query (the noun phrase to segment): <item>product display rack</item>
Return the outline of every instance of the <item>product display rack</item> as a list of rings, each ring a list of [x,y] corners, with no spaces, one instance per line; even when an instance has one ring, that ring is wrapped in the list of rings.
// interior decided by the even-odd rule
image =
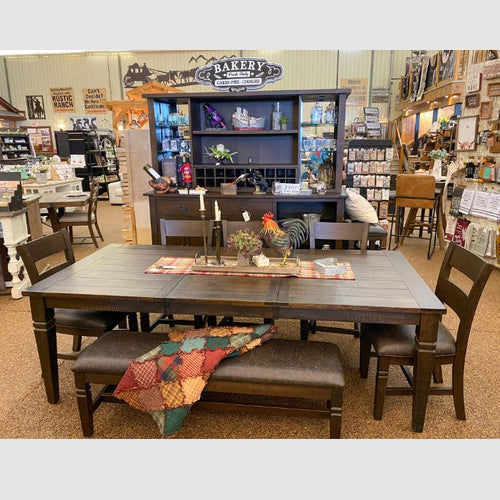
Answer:
[[[235,93],[217,92],[184,94],[144,94],[148,102],[151,144],[153,155],[153,167],[160,173],[164,173],[163,165],[176,156],[189,154],[193,168],[194,185],[207,188],[218,188],[221,184],[234,181],[238,176],[251,170],[257,170],[271,186],[272,182],[299,183],[301,176],[303,129],[301,124],[309,122],[309,116],[305,116],[305,108],[314,103],[332,103],[335,107],[334,142],[336,150],[332,151],[334,159],[334,174],[331,187],[333,193],[341,193],[342,171],[342,155],[337,155],[336,151],[343,151],[344,137],[345,107],[349,89],[334,89],[326,90],[317,89],[300,91],[270,91]],[[232,124],[232,116],[237,108],[246,109],[249,115],[256,118],[265,117],[265,122],[262,130],[235,130]],[[217,166],[214,159],[207,155],[207,149],[221,143],[232,152],[238,152],[233,156],[233,160]],[[208,126],[204,110],[205,102],[213,107],[223,118],[226,128],[212,128]],[[286,130],[272,130],[271,116],[278,102],[280,114],[290,118]],[[255,188],[245,181],[238,185],[238,189],[250,191]],[[180,114],[182,125],[177,125]],[[165,139],[170,141],[166,149]],[[174,121],[168,118],[174,114]]]
[[[8,131],[0,131],[0,163],[7,163],[11,164],[13,163],[24,164],[29,156],[33,154],[32,151],[29,135],[25,132],[12,131],[6,130]]]
[[[391,164],[393,153],[393,146],[392,141],[388,140],[367,139],[349,140],[346,170],[346,187],[353,188],[370,202],[376,211],[379,219],[387,219],[388,215],[391,181]]]

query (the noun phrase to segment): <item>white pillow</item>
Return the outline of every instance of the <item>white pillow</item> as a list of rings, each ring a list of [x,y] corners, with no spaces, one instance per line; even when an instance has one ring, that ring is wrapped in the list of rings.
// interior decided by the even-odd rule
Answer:
[[[346,211],[350,219],[362,222],[378,223],[378,218],[377,213],[372,205],[362,196],[356,192],[350,189],[346,189],[347,196],[346,201]]]

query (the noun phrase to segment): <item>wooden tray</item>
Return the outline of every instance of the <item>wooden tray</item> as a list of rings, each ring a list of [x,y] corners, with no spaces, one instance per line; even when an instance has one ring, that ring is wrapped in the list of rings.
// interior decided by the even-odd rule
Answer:
[[[237,265],[237,256],[222,256],[223,265],[217,265],[215,262],[215,255],[208,255],[208,264],[205,264],[204,255],[195,255],[195,262],[191,267],[191,271],[220,272],[251,274],[276,274],[294,276],[300,275],[300,261],[298,257],[294,259],[288,258],[284,267],[281,268],[282,258],[269,258],[270,262],[270,266],[261,267],[253,266],[241,266]]]

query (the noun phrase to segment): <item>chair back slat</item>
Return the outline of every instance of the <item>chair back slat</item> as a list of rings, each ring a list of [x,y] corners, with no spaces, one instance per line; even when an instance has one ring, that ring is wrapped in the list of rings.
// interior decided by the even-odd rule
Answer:
[[[94,177],[91,182],[90,190],[90,194],[88,206],[88,220],[89,224],[92,220],[96,220],[97,214],[98,197],[99,191],[99,185],[100,185],[98,177]]]
[[[344,222],[319,222],[310,223],[309,228],[309,240],[311,249],[316,248],[316,239],[339,241],[360,242],[361,254],[366,254],[367,250],[367,244],[369,223],[359,222],[354,222],[350,223]]]
[[[444,258],[436,286],[435,292],[438,298],[455,312],[460,320],[456,339],[458,351],[465,352],[472,324],[478,304],[487,281],[493,269],[493,265],[486,262],[477,255],[454,243],[450,243]],[[459,281],[460,274],[451,272],[454,270],[458,271],[469,278],[472,282],[468,288]],[[452,276],[457,281],[452,281]]]
[[[161,244],[167,244],[167,238],[172,237],[180,237],[187,238],[196,237],[203,238],[203,223],[205,225],[207,240],[207,246],[212,247],[213,231],[213,220],[204,221],[200,220],[178,220],[160,219],[160,236]]]
[[[55,233],[44,236],[17,246],[16,249],[22,261],[31,283],[34,284],[45,278],[50,276],[74,263],[75,259],[68,234],[66,230],[62,230]],[[65,260],[55,263],[50,263],[50,266],[40,271],[37,264],[45,259],[54,256],[63,251]]]

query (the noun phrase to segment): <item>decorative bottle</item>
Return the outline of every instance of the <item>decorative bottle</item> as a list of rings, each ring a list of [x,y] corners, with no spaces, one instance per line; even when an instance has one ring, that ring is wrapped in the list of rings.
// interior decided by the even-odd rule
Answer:
[[[279,108],[279,102],[277,102],[275,106],[275,108],[272,114],[272,130],[280,130],[280,124],[279,122],[281,114]]]

